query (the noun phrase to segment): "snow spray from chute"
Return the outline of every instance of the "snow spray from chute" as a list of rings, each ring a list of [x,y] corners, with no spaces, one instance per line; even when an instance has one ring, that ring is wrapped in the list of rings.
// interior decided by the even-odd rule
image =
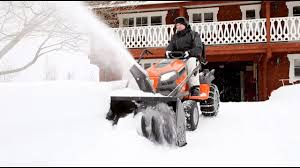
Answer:
[[[85,5],[81,2],[77,1],[59,1],[57,2],[48,2],[54,5],[58,11],[59,15],[60,13],[66,21],[71,23],[77,27],[80,31],[88,35],[90,46],[90,52],[89,54],[93,61],[101,67],[99,68],[111,68],[116,75],[121,77],[121,79],[130,80],[129,87],[138,88],[132,77],[129,70],[134,64],[140,67],[126,48],[118,38],[113,30],[107,25],[104,22],[100,17],[94,15],[91,10],[88,9],[87,5]],[[140,70],[145,72],[141,67]]]

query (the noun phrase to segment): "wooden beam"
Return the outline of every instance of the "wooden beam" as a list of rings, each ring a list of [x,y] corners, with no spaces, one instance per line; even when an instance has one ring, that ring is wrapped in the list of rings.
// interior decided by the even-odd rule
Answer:
[[[216,56],[233,55],[237,55],[241,54],[242,55],[247,54],[251,54],[255,55],[257,54],[266,53],[266,46],[261,44],[244,44],[238,45],[225,45],[211,46],[207,46],[206,53],[207,56]],[[145,57],[146,59],[149,58],[164,58],[165,50],[165,48],[149,48],[147,49],[153,53],[153,55],[149,55]],[[139,48],[141,49],[129,49],[130,52],[135,59],[138,59],[144,48]]]
[[[266,46],[259,44],[240,44],[236,45],[221,45],[211,46],[207,46],[206,55],[229,55],[246,54],[252,54],[265,53],[266,51]]]
[[[266,43],[267,47],[267,59],[270,59],[272,56],[272,51],[270,45],[270,37],[271,39],[270,32],[270,24],[271,26],[270,17],[270,1],[266,1],[266,33],[267,45]]]
[[[255,61],[257,58],[257,54],[232,54],[222,55],[218,54],[220,55],[207,55],[207,58],[208,62],[230,62],[251,61]],[[164,56],[165,50],[161,48],[159,49],[149,49],[153,54],[154,55],[149,54],[144,56],[145,59],[161,59],[165,58]],[[142,53],[143,49],[130,49],[130,53],[134,56],[135,59],[139,59],[140,54]]]
[[[230,1],[191,1],[189,2],[178,2],[170,3],[160,4],[156,4],[140,5],[135,7],[134,10],[145,10],[149,9],[153,10],[157,9],[158,10],[162,8],[179,8],[181,6],[187,6],[204,5],[216,4],[233,3]],[[112,8],[112,11],[126,11],[128,7],[120,7],[118,8]],[[237,2],[244,2],[242,1],[234,1]]]
[[[217,56],[236,55],[248,55],[267,54],[267,50],[266,45],[260,44],[256,43],[258,44],[243,44],[223,45],[207,46],[206,53],[207,56]],[[270,43],[270,47],[272,51],[272,53],[299,53],[300,51],[300,42],[280,42],[276,43]],[[153,53],[153,55],[149,55],[144,58],[150,58],[164,58],[165,50],[165,48],[149,48],[147,49]],[[138,59],[144,48],[139,49],[135,48],[137,49],[128,49],[133,56],[134,58]]]
[[[216,56],[216,55],[207,56],[207,59],[208,63],[217,62],[255,62],[257,59],[257,55],[249,54],[251,55],[226,55],[222,56],[220,55]]]
[[[180,5],[179,16],[184,17],[185,9],[182,5],[181,7]]]
[[[285,42],[281,43],[271,43],[270,46],[272,50],[273,53],[299,53],[300,51],[300,42]]]

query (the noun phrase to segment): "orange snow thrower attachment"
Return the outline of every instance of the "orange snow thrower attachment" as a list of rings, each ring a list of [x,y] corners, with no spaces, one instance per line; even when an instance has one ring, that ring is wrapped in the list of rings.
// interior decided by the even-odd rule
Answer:
[[[171,145],[175,145],[181,147],[186,145],[186,130],[185,115],[182,103],[180,99],[176,97],[171,97],[160,95],[154,95],[152,96],[137,96],[131,95],[111,96],[110,110],[105,118],[113,121],[113,125],[118,123],[119,118],[124,117],[128,114],[133,113],[135,115],[139,113],[143,113],[143,117],[141,119],[141,128],[143,136],[159,144],[166,143]],[[154,93],[154,91],[150,81],[148,77],[137,65],[133,65],[130,70],[139,87],[142,91],[150,93]],[[155,113],[149,115],[145,115],[149,109],[158,112],[155,116]],[[168,108],[161,108],[163,103]]]

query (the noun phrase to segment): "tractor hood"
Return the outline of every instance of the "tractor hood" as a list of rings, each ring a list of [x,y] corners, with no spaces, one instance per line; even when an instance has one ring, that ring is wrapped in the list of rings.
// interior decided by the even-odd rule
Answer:
[[[154,77],[160,77],[162,75],[172,71],[177,72],[181,71],[185,66],[185,65],[184,61],[180,60],[165,59],[160,62],[154,65],[147,69],[147,74],[148,72],[149,77],[153,78]]]

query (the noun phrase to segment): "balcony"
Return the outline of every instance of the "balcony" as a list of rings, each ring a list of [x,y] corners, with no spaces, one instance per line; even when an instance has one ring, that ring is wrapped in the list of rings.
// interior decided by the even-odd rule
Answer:
[[[266,28],[266,19],[255,19],[253,20],[247,20],[225,21],[220,22],[198,23],[191,23],[192,29],[200,33],[203,42],[207,45],[241,44],[265,43],[267,41],[266,36],[267,33]],[[113,28],[114,31],[127,48],[159,48],[166,47],[169,41],[174,33],[174,24],[170,25],[151,26],[139,27]],[[280,17],[278,18],[271,18],[270,20],[271,24],[270,28],[271,42],[275,42],[300,41],[300,17]]]

